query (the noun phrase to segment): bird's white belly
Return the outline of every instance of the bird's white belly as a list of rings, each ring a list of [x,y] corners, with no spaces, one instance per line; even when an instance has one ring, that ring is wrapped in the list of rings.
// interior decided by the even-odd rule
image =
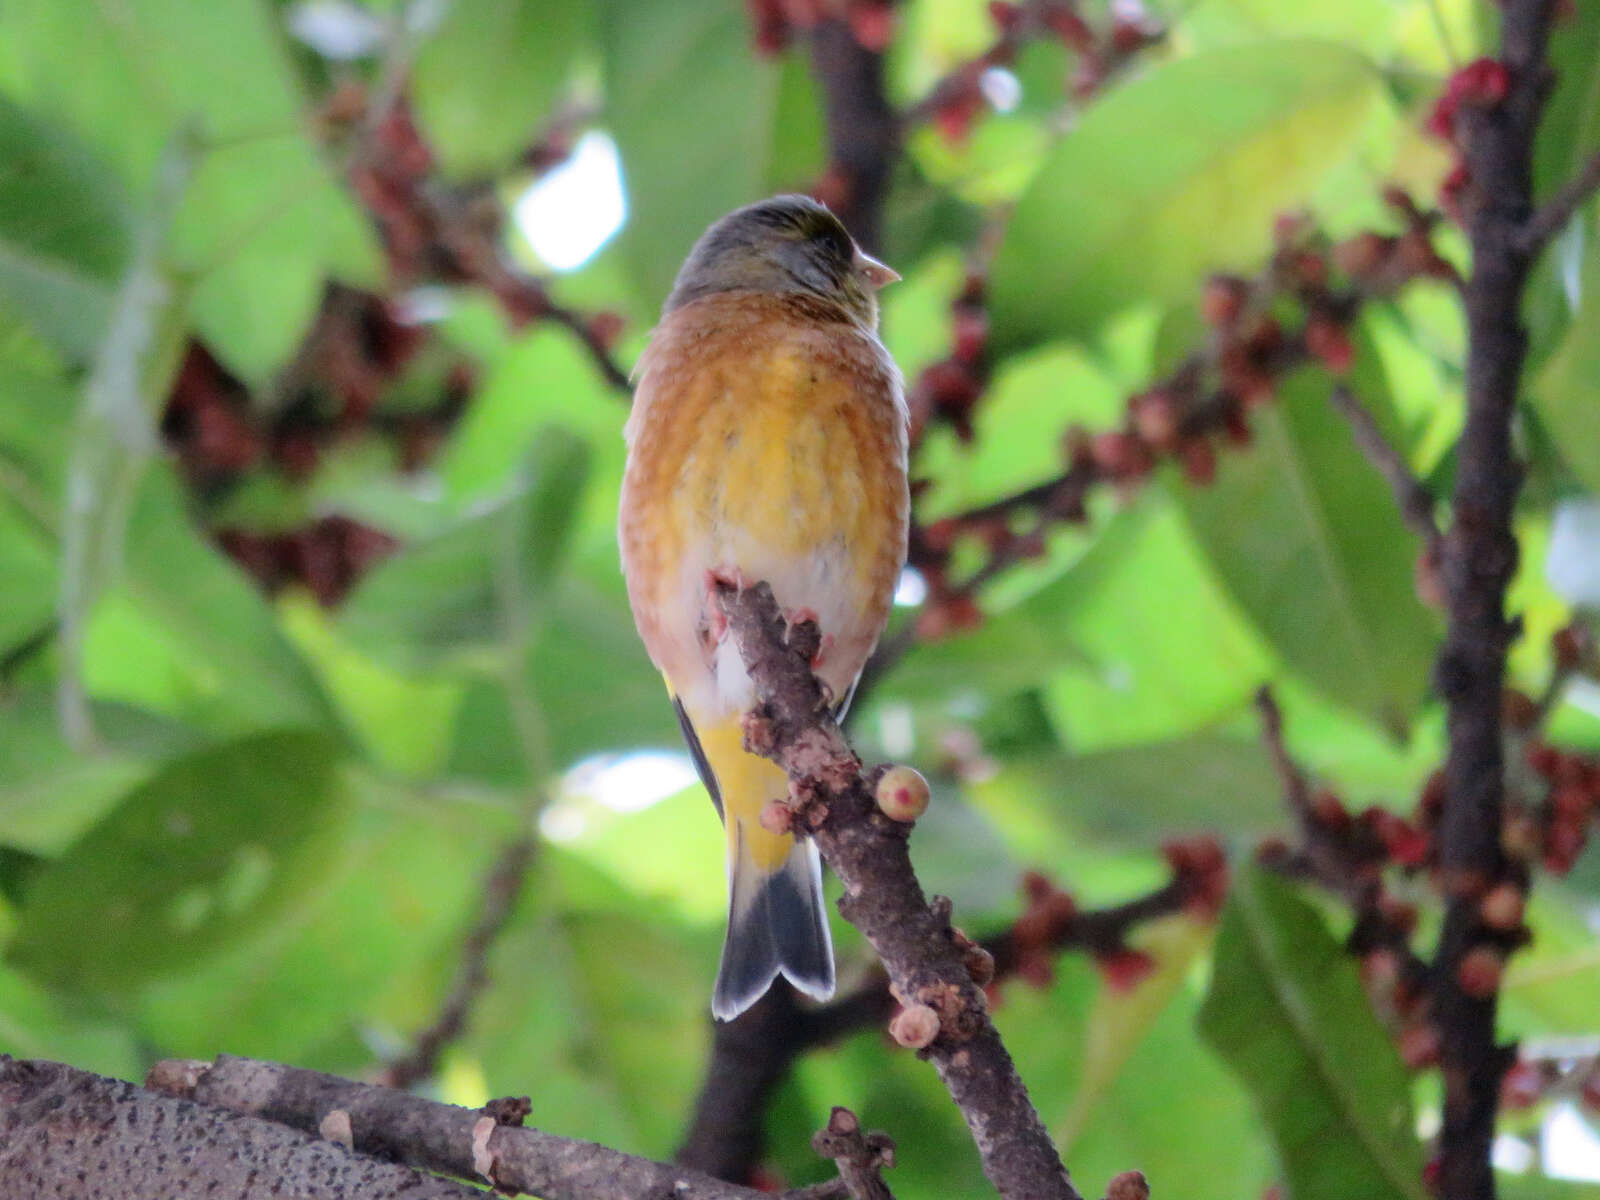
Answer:
[[[767,581],[783,611],[793,614],[808,610],[815,615],[827,644],[817,673],[838,697],[843,695],[853,682],[871,648],[875,631],[866,628],[866,598],[860,594],[860,573],[850,559],[848,543],[840,533],[799,554],[774,552],[776,548],[743,530],[727,529],[686,556],[679,587],[684,611],[694,614],[688,623],[700,667],[691,686],[683,686],[689,706],[700,711],[741,712],[755,704],[753,685],[731,637],[725,637],[708,651],[697,631],[713,623],[707,587],[707,573],[739,578],[749,584]]]

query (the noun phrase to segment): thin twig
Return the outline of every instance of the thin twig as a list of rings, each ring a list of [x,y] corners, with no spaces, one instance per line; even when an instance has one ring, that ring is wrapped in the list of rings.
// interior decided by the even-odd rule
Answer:
[[[1538,208],[1523,226],[1518,237],[1518,249],[1528,256],[1536,256],[1546,244],[1562,231],[1577,211],[1600,187],[1600,151],[1596,151],[1568,181],[1561,186],[1542,207]]]
[[[1441,537],[1435,516],[1435,498],[1419,481],[1402,455],[1386,438],[1370,412],[1344,383],[1336,384],[1330,394],[1331,403],[1349,421],[1356,445],[1390,485],[1403,520],[1430,546],[1436,545]]]
[[[1320,813],[1310,780],[1289,751],[1284,734],[1282,713],[1269,686],[1260,688],[1255,698],[1264,742],[1282,784],[1286,802],[1297,824],[1298,845],[1267,846],[1261,855],[1264,864],[1290,876],[1308,880],[1344,899],[1357,918],[1347,948],[1360,955],[1379,948],[1391,954],[1401,978],[1416,990],[1426,986],[1429,968],[1410,946],[1411,926],[1386,904],[1381,870],[1388,858],[1387,849],[1373,831],[1339,813]]]
[[[387,1063],[377,1079],[384,1086],[403,1089],[435,1075],[441,1051],[464,1032],[472,1007],[488,982],[487,958],[494,942],[510,919],[536,851],[536,842],[528,836],[514,841],[503,850],[485,879],[480,915],[463,942],[460,961],[450,993],[433,1021],[416,1036],[410,1050]]]

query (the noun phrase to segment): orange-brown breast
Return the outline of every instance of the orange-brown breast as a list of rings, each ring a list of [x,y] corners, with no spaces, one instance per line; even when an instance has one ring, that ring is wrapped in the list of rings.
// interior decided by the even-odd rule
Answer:
[[[707,619],[704,578],[708,571],[740,571],[747,580],[767,579],[784,607],[814,609],[833,644],[818,673],[840,694],[850,685],[884,626],[907,543],[906,419],[898,372],[875,336],[802,301],[753,293],[726,293],[691,303],[666,317],[645,355],[628,430],[629,452],[618,534],[636,620],[651,656],[692,709],[715,703],[716,664],[701,635]]]

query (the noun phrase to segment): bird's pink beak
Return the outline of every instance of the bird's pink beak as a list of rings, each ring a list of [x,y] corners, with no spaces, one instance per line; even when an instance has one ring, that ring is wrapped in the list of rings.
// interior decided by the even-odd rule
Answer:
[[[900,280],[901,276],[891,268],[857,248],[854,259],[854,268],[875,290]]]

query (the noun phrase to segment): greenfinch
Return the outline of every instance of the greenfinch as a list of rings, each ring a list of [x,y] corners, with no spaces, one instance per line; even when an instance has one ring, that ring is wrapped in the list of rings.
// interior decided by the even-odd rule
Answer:
[[[714,597],[718,583],[743,587],[767,581],[790,622],[815,619],[823,636],[814,671],[843,708],[887,620],[908,544],[907,415],[901,375],[878,335],[877,289],[899,276],[859,248],[829,209],[806,197],[786,194],[742,208],[714,223],[690,250],[636,371],[637,385],[626,433],[628,455],[620,502],[619,541],[634,620],[651,658],[663,675],[694,761],[726,828],[728,922],[711,1010],[718,1019],[732,1019],[762,996],[779,974],[816,999],[833,994],[835,969],[815,845],[762,824],[763,808],[789,794],[783,770],[742,747],[741,717],[757,699]]]

